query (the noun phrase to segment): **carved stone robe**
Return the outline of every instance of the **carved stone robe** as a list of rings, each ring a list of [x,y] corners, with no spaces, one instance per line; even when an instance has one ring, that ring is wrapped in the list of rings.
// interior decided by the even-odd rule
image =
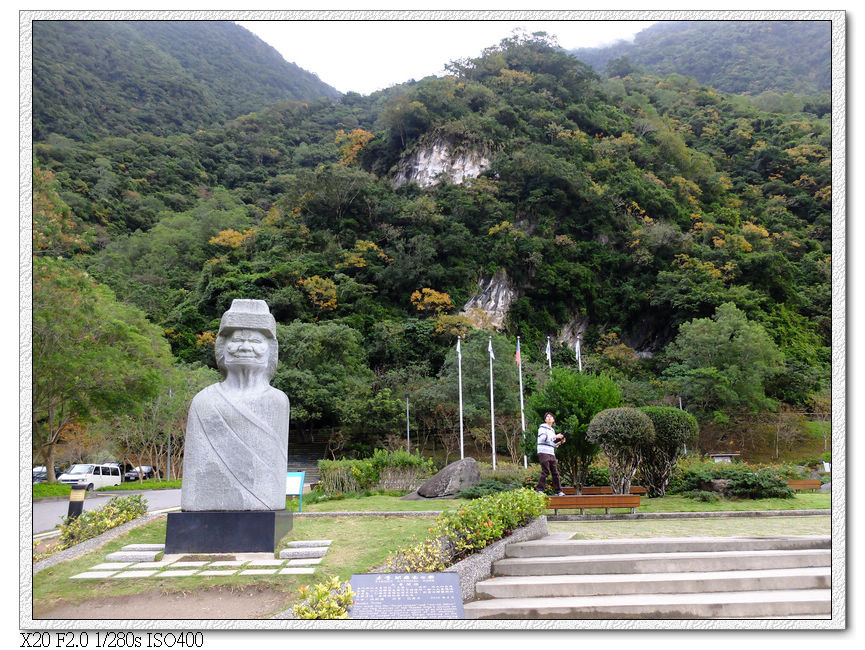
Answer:
[[[199,392],[192,400],[188,417],[185,442],[181,507],[182,511],[229,511],[284,510],[289,422],[289,399],[283,392],[270,386],[254,393],[228,394],[220,384],[214,384]]]

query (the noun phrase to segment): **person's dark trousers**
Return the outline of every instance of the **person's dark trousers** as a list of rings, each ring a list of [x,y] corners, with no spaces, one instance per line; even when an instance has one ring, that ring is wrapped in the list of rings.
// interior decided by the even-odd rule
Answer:
[[[541,474],[537,486],[537,490],[543,491],[546,483],[546,479],[548,475],[552,476],[554,494],[562,492],[560,478],[557,467],[557,461],[554,455],[540,453],[538,456],[541,467]]]

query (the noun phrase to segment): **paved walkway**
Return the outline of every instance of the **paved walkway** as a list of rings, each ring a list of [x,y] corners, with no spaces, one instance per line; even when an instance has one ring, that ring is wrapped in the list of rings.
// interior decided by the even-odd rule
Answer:
[[[164,551],[164,544],[134,544],[125,546],[119,551],[107,555],[104,562],[93,565],[87,571],[69,577],[74,580],[93,580],[143,578],[166,578],[244,575],[272,575],[311,574],[315,572],[315,565],[319,565],[333,540],[308,540],[288,543],[287,548],[280,551],[279,558],[270,553],[194,554],[179,554],[165,555],[157,562],[155,558]]]

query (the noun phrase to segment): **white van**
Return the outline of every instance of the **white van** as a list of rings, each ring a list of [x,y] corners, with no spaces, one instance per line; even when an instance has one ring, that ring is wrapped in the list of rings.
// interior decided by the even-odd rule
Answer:
[[[78,486],[84,485],[88,492],[101,487],[120,485],[122,479],[120,469],[117,465],[107,464],[98,465],[92,464],[75,464],[57,479],[61,483]]]

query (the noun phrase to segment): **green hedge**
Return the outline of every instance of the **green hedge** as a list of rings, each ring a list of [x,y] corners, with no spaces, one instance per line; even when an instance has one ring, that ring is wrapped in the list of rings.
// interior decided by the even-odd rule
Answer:
[[[688,462],[679,463],[673,472],[668,489],[669,493],[691,496],[697,492],[703,491],[705,485],[714,479],[731,479],[727,489],[732,496],[745,499],[776,498],[793,498],[795,491],[787,486],[787,479],[799,477],[792,467],[778,466],[760,466],[741,463]]]
[[[329,495],[358,493],[375,489],[385,477],[392,478],[395,473],[404,475],[409,481],[419,482],[432,474],[434,467],[433,460],[410,454],[402,449],[392,452],[379,449],[374,452],[373,457],[357,460],[319,460],[318,464],[320,475],[319,489]]]
[[[509,534],[515,529],[529,523],[544,513],[546,506],[546,497],[529,489],[521,488],[516,490],[497,493],[479,498],[460,510],[443,513],[437,518],[428,538],[410,547],[401,549],[389,557],[385,566],[389,572],[433,572],[440,571]]]

